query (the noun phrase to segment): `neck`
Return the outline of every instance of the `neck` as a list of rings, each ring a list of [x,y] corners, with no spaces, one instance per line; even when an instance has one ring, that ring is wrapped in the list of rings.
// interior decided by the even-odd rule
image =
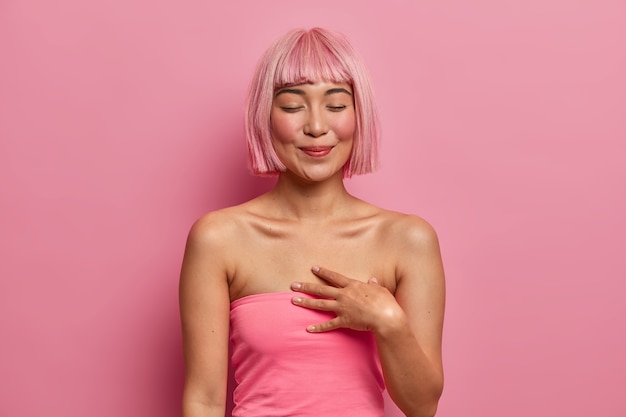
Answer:
[[[276,215],[300,221],[314,221],[329,220],[345,215],[346,202],[355,199],[347,191],[343,182],[342,173],[338,172],[335,176],[324,181],[316,182],[306,182],[286,173],[281,173],[274,189],[268,194],[275,204]]]

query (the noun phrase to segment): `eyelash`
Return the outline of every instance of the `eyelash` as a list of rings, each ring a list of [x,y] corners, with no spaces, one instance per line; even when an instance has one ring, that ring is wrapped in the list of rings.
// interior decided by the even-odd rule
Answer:
[[[347,108],[347,106],[343,105],[339,105],[341,106],[327,106],[327,109],[334,112],[338,112],[343,110]],[[302,107],[281,107],[282,110],[289,113],[294,113],[304,108]]]
[[[304,107],[281,107],[282,110],[289,113],[294,113],[302,109]]]

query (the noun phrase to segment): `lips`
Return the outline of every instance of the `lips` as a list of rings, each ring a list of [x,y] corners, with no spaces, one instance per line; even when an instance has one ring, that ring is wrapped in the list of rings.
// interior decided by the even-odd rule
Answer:
[[[325,156],[331,151],[333,147],[331,146],[314,146],[312,147],[301,147],[300,149],[306,154],[312,157],[317,157],[317,158]]]

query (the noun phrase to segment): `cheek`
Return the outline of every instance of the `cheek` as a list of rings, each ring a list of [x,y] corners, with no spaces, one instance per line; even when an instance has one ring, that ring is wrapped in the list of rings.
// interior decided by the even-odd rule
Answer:
[[[270,121],[271,131],[271,135],[273,140],[277,140],[283,142],[287,141],[291,141],[293,137],[294,126],[293,122],[280,117],[273,117]]]
[[[338,120],[333,129],[339,139],[349,140],[353,138],[356,128],[356,118],[354,114],[350,114],[352,115],[347,115]]]

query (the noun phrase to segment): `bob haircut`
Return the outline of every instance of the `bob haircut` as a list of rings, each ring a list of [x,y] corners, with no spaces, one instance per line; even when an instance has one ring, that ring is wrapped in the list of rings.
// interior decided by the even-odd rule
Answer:
[[[272,144],[270,116],[274,95],[277,90],[286,86],[321,82],[346,83],[350,85],[353,91],[356,120],[356,126],[350,158],[343,168],[343,178],[368,173],[376,169],[378,162],[378,143],[380,135],[377,113],[370,81],[364,64],[345,36],[339,33],[320,28],[313,28],[309,30],[297,29],[289,32],[273,44],[264,54],[258,64],[252,80],[246,105],[245,127],[247,140],[249,161],[252,172],[258,175],[272,176],[286,169],[279,159]]]

